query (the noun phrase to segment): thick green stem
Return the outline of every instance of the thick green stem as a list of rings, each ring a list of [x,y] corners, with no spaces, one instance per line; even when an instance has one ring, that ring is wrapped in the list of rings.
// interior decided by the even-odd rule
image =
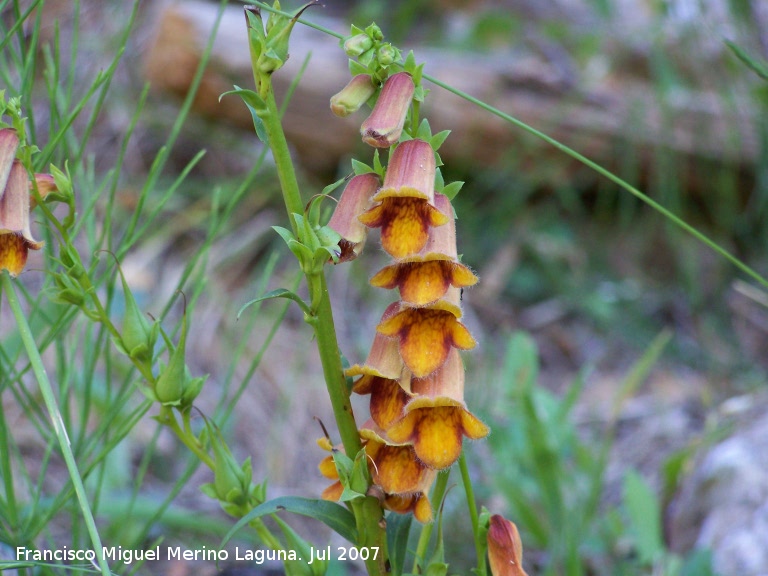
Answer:
[[[298,233],[292,214],[303,214],[304,206],[286,138],[282,126],[271,84],[266,100],[268,111],[266,116],[262,118],[268,138],[268,144],[272,151],[281,187],[286,208],[294,234]]]
[[[485,574],[486,568],[485,547],[480,539],[481,537],[479,529],[479,517],[474,493],[464,452],[462,451],[459,460],[459,467],[465,491],[473,532],[477,558],[477,566],[478,574]]]
[[[339,432],[346,454],[353,458],[362,448],[350,400],[350,395],[343,369],[324,272],[320,271],[306,276],[312,294],[319,294],[316,307],[308,320],[314,329],[326,384]],[[289,150],[272,90],[270,85],[266,99],[268,112],[261,118],[273,153],[289,218],[293,213],[304,214],[304,207]],[[368,548],[378,547],[379,552],[375,559],[371,558],[366,562],[368,574],[378,576],[388,573],[388,559],[382,507],[373,496],[351,502],[358,527],[358,546]],[[291,225],[295,234],[299,234],[295,222],[291,217]]]
[[[102,551],[102,545],[88,501],[86,492],[72,450],[67,432],[64,426],[54,393],[32,333],[15,291],[13,282],[7,272],[3,271],[0,274],[0,282],[16,321],[19,332],[27,353],[50,417],[76,494],[79,502],[85,524],[98,558],[99,567],[103,576],[110,576],[111,572]]]

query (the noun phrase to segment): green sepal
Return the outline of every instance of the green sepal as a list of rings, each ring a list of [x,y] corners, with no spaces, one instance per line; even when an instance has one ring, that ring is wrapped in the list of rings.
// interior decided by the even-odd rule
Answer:
[[[123,274],[121,267],[118,264],[118,270],[121,280],[125,305],[122,328],[120,336],[121,340],[120,350],[134,360],[145,365],[151,365],[158,334],[159,326],[157,322],[153,322],[151,326],[145,315],[140,310]]]
[[[80,308],[84,307],[87,294],[93,291],[93,287],[86,292],[78,282],[68,275],[63,273],[56,273],[53,275],[54,279],[55,288],[49,289],[50,299],[55,302],[67,305],[74,305]]]
[[[350,59],[348,67],[351,75],[354,76],[361,74],[369,74],[369,68],[361,64],[355,60]]]
[[[425,571],[425,576],[445,576],[448,572],[449,565],[443,562],[430,562]]]
[[[297,303],[305,314],[311,314],[311,310],[308,304],[297,294],[285,288],[279,288],[268,293],[258,298],[252,300],[243,305],[237,313],[238,321],[241,315],[249,306],[265,300],[276,298],[285,298],[293,301]]]
[[[454,181],[447,185],[442,188],[441,193],[448,197],[452,201],[460,191],[465,183],[462,181]]]
[[[301,267],[305,272],[310,269],[314,255],[312,250],[298,241],[296,239],[290,230],[277,226],[271,227],[281,236],[288,246],[291,251],[299,261]]]
[[[209,437],[214,455],[215,466],[214,471],[213,493],[227,512],[231,514],[235,508],[244,509],[249,501],[252,473],[251,458],[247,458],[243,464],[239,465],[221,436],[220,432],[212,428],[209,432]],[[208,422],[207,427],[213,426]]]
[[[376,51],[373,47],[361,54],[358,58],[358,61],[363,67],[364,65],[369,72],[372,68],[372,65],[376,56]]]
[[[324,187],[321,193],[324,196],[328,196],[345,182],[347,178],[341,178],[335,182]]]
[[[437,151],[447,138],[451,132],[450,130],[444,130],[432,136],[427,140],[430,144],[433,150]]]
[[[353,171],[354,171],[355,175],[360,175],[370,173],[377,173],[372,167],[365,163],[353,158],[351,162]]]
[[[47,204],[51,202],[58,202],[65,203],[68,207],[68,215],[61,220],[62,225],[65,229],[69,229],[75,224],[76,206],[74,192],[68,164],[65,160],[64,168],[64,172],[51,163],[50,170],[57,190],[46,195],[43,201]]]
[[[177,347],[173,347],[164,333],[164,337],[168,346],[170,356],[168,364],[161,372],[155,384],[155,393],[158,401],[165,405],[174,406],[189,406],[199,393],[207,377],[192,378],[185,361],[186,351],[187,323],[186,311],[182,318],[181,333]]]
[[[365,497],[371,482],[370,473],[368,467],[368,459],[365,449],[361,449],[353,461],[348,456],[337,450],[333,452],[334,463],[337,465],[337,470],[339,474],[339,480],[342,485],[343,490],[339,500],[343,502]]]
[[[59,260],[65,268],[68,275],[76,280],[82,279],[86,274],[85,269],[82,264],[78,253],[74,247],[69,244],[65,244],[61,249],[59,255]]]

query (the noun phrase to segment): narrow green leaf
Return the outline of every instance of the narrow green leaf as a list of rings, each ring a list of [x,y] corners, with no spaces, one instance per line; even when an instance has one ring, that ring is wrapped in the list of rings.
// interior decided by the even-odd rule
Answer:
[[[258,139],[266,144],[268,143],[268,136],[261,116],[268,113],[268,109],[266,104],[262,98],[255,92],[251,90],[242,89],[235,85],[235,90],[226,92],[220,95],[219,102],[224,96],[231,95],[239,95],[248,108],[251,114]]]
[[[224,538],[220,546],[222,549],[238,531],[250,522],[261,517],[282,511],[286,511],[310,517],[322,522],[351,543],[357,542],[357,531],[354,517],[349,510],[333,502],[322,500],[288,496],[273,499],[258,506],[238,521]]]
[[[638,553],[641,561],[651,563],[661,555],[664,551],[661,529],[661,520],[659,504],[655,495],[651,488],[643,478],[636,472],[630,471],[625,477],[623,485],[623,498],[632,531],[634,535]]]
[[[243,305],[237,313],[238,321],[241,315],[249,306],[268,299],[281,298],[292,300],[298,304],[305,313],[311,314],[310,308],[299,295],[285,288],[279,288],[268,293],[258,298],[252,300]]]
[[[768,81],[768,63],[763,63],[759,62],[748,54],[738,45],[728,40],[724,40],[724,42],[729,49],[733,52],[735,56],[751,70],[761,78]]]
[[[392,572],[392,576],[400,576],[404,570],[410,530],[413,518],[411,514],[404,515],[400,514],[390,514],[387,518],[387,543],[390,556],[390,560]]]

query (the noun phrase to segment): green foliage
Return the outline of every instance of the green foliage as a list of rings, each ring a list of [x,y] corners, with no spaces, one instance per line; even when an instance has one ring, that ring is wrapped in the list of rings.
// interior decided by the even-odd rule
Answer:
[[[678,574],[682,566],[693,561],[694,555],[683,560],[669,552],[663,542],[660,499],[637,473],[629,472],[625,475],[621,507],[608,507],[601,502],[609,453],[614,439],[614,420],[608,423],[609,428],[586,440],[573,422],[572,412],[584,386],[584,377],[577,379],[560,398],[538,386],[538,357],[535,343],[525,334],[517,333],[510,338],[500,379],[509,385],[507,397],[515,416],[497,420],[490,440],[495,454],[505,455],[495,460],[492,475],[495,488],[503,494],[510,509],[510,517],[518,521],[529,555],[532,548],[547,551],[543,564],[537,568],[541,574],[586,574],[595,572],[603,574],[633,574],[650,567],[666,567],[663,574]],[[663,333],[649,347],[645,354],[627,374],[611,413],[618,415],[622,402],[636,390],[656,362],[670,337]],[[622,555],[615,554],[628,537],[632,543],[633,553]],[[702,556],[696,555],[696,562],[702,562]]]
[[[212,38],[173,126],[148,167],[130,210],[122,210],[118,192],[124,185],[124,161],[147,100],[148,90],[132,95],[136,105],[110,166],[95,168],[93,133],[113,93],[110,88],[128,46],[140,2],[134,2],[123,27],[118,30],[105,68],[83,81],[77,66],[80,29],[76,25],[68,63],[58,32],[42,43],[39,3],[3,2],[11,19],[0,21],[0,110],[23,140],[17,156],[29,172],[51,171],[58,190],[41,201],[37,214],[47,245],[41,274],[15,282],[2,275],[2,294],[19,328],[0,335],[0,392],[17,407],[45,450],[36,466],[30,466],[14,428],[17,416],[0,408],[0,543],[31,548],[60,548],[64,532],[69,548],[97,548],[102,541],[136,550],[155,543],[157,526],[218,537],[231,527],[218,518],[171,504],[202,462],[214,479],[200,490],[238,520],[223,539],[222,547],[246,524],[253,529],[248,539],[271,548],[296,550],[306,557],[310,546],[280,515],[289,512],[318,520],[351,543],[366,545],[375,529],[383,532],[380,503],[368,491],[371,473],[354,424],[341,432],[348,451],[333,453],[346,505],[290,496],[267,500],[266,482],[254,483],[252,459],[236,459],[224,433],[233,409],[286,315],[287,301],[270,325],[257,324],[264,299],[285,299],[298,303],[315,332],[333,401],[333,374],[343,374],[323,270],[338,257],[339,235],[321,223],[320,200],[344,180],[325,187],[305,211],[289,205],[291,229],[275,226],[307,277],[309,302],[299,295],[298,277],[289,288],[266,291],[280,253],[268,259],[258,284],[251,312],[245,334],[264,332],[264,341],[234,393],[235,367],[248,352],[244,338],[233,347],[219,394],[219,407],[200,427],[193,405],[206,380],[194,375],[186,349],[196,301],[206,290],[213,245],[224,236],[262,162],[233,191],[218,185],[206,194],[195,247],[170,293],[188,289],[191,304],[176,323],[170,316],[176,296],[149,304],[119,264],[153,239],[171,243],[164,226],[190,201],[181,194],[204,153],[198,151],[178,173],[172,172],[168,160],[189,115],[212,45]],[[527,545],[545,553],[537,556],[542,574],[629,573],[712,574],[710,554],[699,550],[684,558],[671,554],[663,542],[662,506],[692,456],[692,450],[675,454],[665,463],[661,501],[647,481],[634,471],[625,475],[621,503],[607,508],[601,501],[613,427],[596,440],[585,440],[571,418],[585,382],[582,374],[561,398],[539,387],[537,349],[528,335],[516,334],[510,341],[500,379],[511,386],[490,442],[495,458],[489,473],[521,527]],[[258,138],[275,147],[279,116],[270,91],[270,77],[288,58],[288,37],[303,10],[285,15],[276,1],[266,21],[257,8],[246,11],[257,91],[235,88],[250,110]],[[589,167],[731,262],[756,281],[766,283],[761,275],[666,207],[684,207],[675,156],[662,147],[655,154],[657,201],[578,153],[498,110],[460,93],[465,98]],[[419,106],[425,97],[423,65],[385,40],[380,28],[373,23],[364,29],[353,26],[345,46],[353,73],[369,73],[380,82],[400,67],[411,74],[417,86],[406,137],[423,138],[438,152],[449,131],[432,134],[428,121],[419,119]],[[442,509],[449,473],[440,474],[432,505],[439,511],[435,544],[430,547],[432,526],[423,526],[415,552],[409,546],[412,517],[395,515],[386,518],[386,544],[393,575],[406,574],[409,552],[415,557],[413,572],[437,576],[449,573],[443,536]],[[741,210],[733,198],[737,180],[712,168],[723,194],[705,202],[724,230],[762,222],[767,205],[764,182],[754,187],[754,212]],[[544,266],[527,276],[524,267],[516,275],[519,292],[535,293],[543,282],[574,283],[550,254],[540,253]],[[475,574],[484,576],[486,514],[478,515],[465,460],[460,465],[478,558]],[[661,333],[626,377],[619,398],[631,396],[656,362],[670,337]],[[531,189],[493,204],[491,226],[479,215],[488,235],[509,229],[509,208],[522,208]],[[611,306],[588,285],[577,305],[608,324],[618,324],[621,305]],[[672,91],[685,81],[673,64],[657,54],[653,69],[660,93]],[[513,18],[494,18],[475,22],[475,34],[490,40],[520,28]],[[0,561],[0,569],[18,568],[28,573],[57,574],[85,568]],[[317,576],[340,566],[288,561],[285,573]],[[189,450],[172,458],[159,447],[160,429],[168,430]],[[765,65],[731,42],[727,44],[738,60],[764,79]],[[386,173],[377,149],[371,165],[352,160],[354,173]],[[446,183],[438,170],[435,189],[454,199],[464,182]],[[168,480],[167,495],[149,496],[149,473]],[[562,224],[551,229],[559,248],[574,244],[570,229]],[[287,145],[275,153],[281,177],[293,171]],[[149,423],[154,404],[157,425],[146,444],[136,442],[135,434]],[[413,1],[390,11],[415,18],[427,4]],[[67,478],[52,491],[46,478],[60,476],[63,458]],[[130,573],[137,566],[108,567],[101,561],[100,572]],[[107,250],[117,257],[114,267],[92,255]],[[348,382],[338,377],[338,399],[348,400]],[[632,209],[622,204],[618,218],[631,222]],[[73,21],[80,22],[80,4],[73,3]],[[603,13],[610,12],[608,3],[594,0]],[[137,446],[143,455],[137,464],[131,452]],[[629,540],[630,555],[616,553]],[[554,25],[550,37],[566,34]]]

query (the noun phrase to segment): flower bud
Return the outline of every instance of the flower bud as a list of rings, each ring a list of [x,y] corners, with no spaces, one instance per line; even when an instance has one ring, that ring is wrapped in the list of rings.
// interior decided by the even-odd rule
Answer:
[[[352,78],[348,84],[339,92],[331,97],[330,103],[332,112],[337,116],[341,117],[345,117],[355,112],[374,94],[376,89],[371,80],[370,76],[366,74],[359,74]]]
[[[518,530],[514,523],[497,514],[491,516],[487,535],[488,555],[492,576],[528,576],[522,567],[523,550]]]
[[[362,33],[353,36],[345,40],[343,48],[346,54],[350,57],[356,57],[373,47],[373,40],[366,34]]]
[[[53,175],[45,173],[39,173],[34,175],[35,185],[39,194],[41,199],[43,199],[49,194],[58,191]],[[34,209],[37,205],[37,201],[35,200],[34,196],[30,196],[30,210]]]
[[[377,57],[378,61],[381,66],[388,66],[395,62],[397,58],[397,51],[391,44],[387,43],[378,48]]]
[[[387,79],[371,114],[364,122],[361,127],[361,134],[365,143],[375,147],[386,148],[397,142],[401,135],[405,121],[415,90],[415,86],[409,74],[404,71],[391,76]]]
[[[150,365],[153,357],[155,345],[159,330],[159,325],[155,322],[151,325],[140,309],[126,281],[121,269],[119,268],[125,304],[125,309],[120,340],[116,342],[125,354],[139,362]],[[68,254],[67,258],[72,259]],[[63,249],[62,254],[66,253]]]
[[[359,221],[359,216],[371,206],[371,198],[376,191],[380,182],[378,176],[372,173],[367,173],[353,177],[346,186],[339,200],[336,208],[327,226],[342,236],[339,244],[341,251],[339,262],[350,261],[357,257],[362,250],[366,239],[368,227]]]

